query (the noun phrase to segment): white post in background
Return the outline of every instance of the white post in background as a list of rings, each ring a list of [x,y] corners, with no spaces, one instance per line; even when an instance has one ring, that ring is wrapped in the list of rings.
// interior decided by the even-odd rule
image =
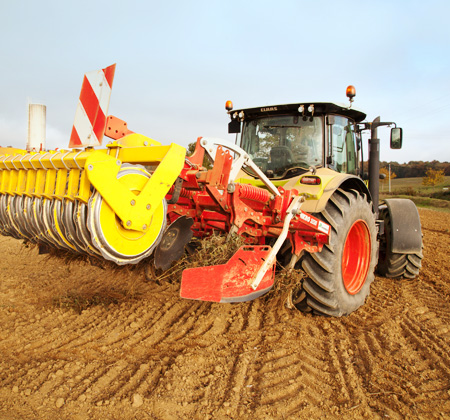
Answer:
[[[391,164],[389,164],[389,193],[391,193]]]
[[[45,149],[46,129],[46,106],[41,104],[34,104],[28,103],[28,136],[26,148],[27,151],[31,151],[38,152]]]

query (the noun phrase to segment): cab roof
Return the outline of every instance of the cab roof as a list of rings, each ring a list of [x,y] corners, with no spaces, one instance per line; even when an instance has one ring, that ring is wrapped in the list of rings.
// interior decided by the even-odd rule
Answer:
[[[239,116],[241,112],[245,113],[243,119],[252,119],[265,116],[284,115],[282,114],[295,115],[300,115],[311,116],[311,114],[308,110],[309,105],[314,105],[314,115],[337,114],[352,119],[357,122],[363,121],[366,117],[366,113],[354,108],[350,108],[344,104],[328,102],[301,102],[303,103],[298,103],[266,106],[253,108],[238,109],[234,109],[228,112],[232,117],[236,112]],[[299,111],[299,107],[303,105],[304,107],[304,115]]]

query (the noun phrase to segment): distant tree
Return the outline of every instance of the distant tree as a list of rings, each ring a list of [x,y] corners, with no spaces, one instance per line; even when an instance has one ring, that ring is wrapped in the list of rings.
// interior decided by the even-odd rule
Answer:
[[[432,186],[434,191],[435,186],[444,182],[444,170],[435,170],[431,168],[429,168],[426,172],[426,174],[423,178],[422,184],[426,186]]]
[[[194,153],[196,144],[194,141],[193,143],[189,143],[187,149],[187,156],[191,156]]]
[[[211,169],[213,165],[212,166],[212,162],[208,154],[206,153],[205,152],[204,159],[202,165],[207,169]],[[192,142],[194,143],[189,143],[186,149],[187,149],[187,153],[186,153],[188,157],[192,155],[194,153],[196,145],[196,142]]]
[[[450,176],[450,167],[449,162],[440,162],[435,160],[433,161],[411,161],[407,163],[400,163],[393,161],[390,162],[386,161],[380,161],[380,168],[387,167],[391,164],[391,170],[394,170],[398,178],[405,178],[418,177],[422,178],[426,176],[426,171],[430,168],[434,170],[443,170],[445,176]],[[364,171],[367,172],[368,168],[368,163],[364,161]]]

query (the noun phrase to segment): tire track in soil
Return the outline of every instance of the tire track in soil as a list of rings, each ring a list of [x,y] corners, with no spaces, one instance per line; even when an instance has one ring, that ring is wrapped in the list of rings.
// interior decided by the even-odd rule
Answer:
[[[115,386],[109,388],[108,398],[130,398],[134,393],[138,393],[146,397],[151,395],[158,387],[162,374],[167,375],[171,370],[183,344],[190,341],[190,336],[197,336],[203,331],[196,331],[195,324],[196,319],[207,316],[211,306],[207,303],[178,301],[173,304],[166,304],[162,309],[158,310],[159,316],[155,317],[150,315],[140,320],[134,327],[137,332],[114,342],[115,345],[120,344],[128,351],[127,359],[132,355],[136,363],[133,371],[121,376],[116,382]],[[159,359],[158,354],[165,354],[161,360],[150,360],[155,357]],[[151,325],[145,326],[151,318]],[[139,351],[133,348],[139,345]],[[139,332],[142,328],[144,333]]]
[[[128,335],[113,343],[120,344],[128,349],[139,342],[140,346],[152,350],[144,354],[141,350],[140,358],[144,359],[148,355],[161,353],[168,354],[174,354],[174,345],[185,338],[188,342],[190,337],[198,339],[200,334],[208,334],[213,336],[220,335],[228,328],[223,322],[216,322],[204,332],[196,328],[196,320],[202,317],[207,317],[211,305],[203,303],[187,303],[178,301],[169,311],[159,310],[163,315],[153,318],[153,325],[149,325],[142,337],[136,337],[136,335]],[[171,366],[167,363],[162,363],[159,369],[154,367],[149,370],[148,365],[142,364],[132,372],[124,372],[120,375],[112,375],[110,371],[104,371],[106,377],[116,376],[116,383],[111,386],[111,382],[101,377],[97,378],[97,400],[120,398],[128,398],[135,392],[139,392],[149,396],[158,387],[161,370],[166,370],[170,373]],[[258,330],[259,326],[256,320],[254,323],[252,313],[256,313],[257,309],[250,312],[249,316],[238,316],[238,322],[233,324],[238,328],[243,328],[244,332],[247,328]],[[231,371],[229,382],[235,381],[240,375],[236,373],[242,370],[240,366],[241,361],[235,361],[236,365]],[[223,397],[223,403],[230,399],[229,406],[236,404],[236,398],[230,398],[230,389],[237,386],[227,386],[228,394]],[[102,383],[108,384],[109,391],[106,396],[102,395]],[[141,320],[139,325],[135,328],[140,329],[146,322],[148,317]],[[198,349],[199,343],[196,339],[195,345]],[[238,351],[240,358],[243,352]],[[151,387],[144,384],[153,384]],[[138,355],[134,350],[133,355]],[[213,368],[210,373],[215,373]],[[207,336],[206,341],[211,339]]]
[[[348,329],[345,324],[340,324],[331,323],[323,331],[327,338],[325,343],[326,355],[334,391],[334,398],[338,404],[341,414],[353,409],[355,413],[361,413],[369,408],[368,399],[365,390],[365,381],[367,377],[371,375],[370,368],[371,364],[358,364],[358,356],[362,356],[363,360],[371,360],[371,352],[367,355],[361,355],[361,348],[371,348],[367,341],[367,332],[363,331],[362,333],[358,334],[349,333]]]
[[[295,416],[305,415],[308,411],[310,406],[319,406],[324,393],[330,392],[330,387],[327,382],[327,375],[324,368],[317,367],[317,362],[309,352],[308,349],[302,348],[302,352],[282,350],[272,350],[264,355],[259,372],[259,381],[257,391],[259,398],[257,406],[261,407],[261,411],[266,407],[270,409],[271,414],[276,415],[281,413],[286,416]],[[317,347],[314,351],[317,357]]]
[[[265,413],[270,413],[271,418],[299,418],[315,416],[323,405],[323,397],[331,392],[332,388],[329,384],[329,376],[326,365],[323,361],[323,345],[316,340],[321,332],[311,321],[314,317],[299,314],[301,318],[299,325],[281,328],[289,312],[283,307],[281,302],[273,302],[273,305],[278,305],[278,310],[274,308],[268,308],[265,313],[262,329],[263,333],[262,347],[259,351],[259,356],[253,367],[252,382],[249,386],[253,386],[253,408],[256,414],[264,418]],[[286,348],[277,345],[281,342],[293,342],[297,345]]]
[[[384,362],[380,367],[382,368],[370,383],[374,386],[374,394],[380,396],[379,401],[396,409],[401,415],[408,416],[415,414],[408,409],[416,402],[417,396],[421,391],[433,370],[429,358],[419,349],[423,344],[418,345],[421,340],[411,340],[410,334],[411,330],[405,324],[403,320],[398,323],[389,325],[389,332],[386,328],[381,332],[381,336],[384,341],[385,348],[389,351],[385,353]],[[446,375],[446,372],[437,372],[438,376]],[[394,340],[398,343],[395,346],[392,344]]]
[[[175,286],[160,287],[143,285],[144,291],[137,299],[119,304],[91,307],[79,314],[72,311],[41,308],[30,294],[47,273],[27,275],[28,264],[9,272],[15,275],[0,285],[0,318],[4,327],[0,334],[0,395],[15,396],[0,402],[0,414],[15,401],[22,401],[37,413],[37,407],[45,407],[46,418],[58,416],[51,408],[57,398],[64,398],[69,410],[76,408],[92,410],[87,418],[98,420],[119,414],[127,420],[140,414],[132,409],[133,395],[141,395],[146,412],[153,418],[168,420],[174,418],[306,419],[327,416],[334,418],[436,418],[450,415],[450,335],[448,329],[450,318],[447,249],[440,251],[438,245],[448,238],[426,222],[424,231],[426,246],[433,251],[433,259],[424,260],[424,270],[417,281],[377,278],[365,306],[349,317],[330,319],[288,311],[278,302],[260,300],[238,305],[223,305],[179,300]],[[71,266],[72,275],[77,275],[77,266]],[[54,270],[67,276],[68,269]],[[20,258],[29,259],[29,254],[23,253]],[[11,393],[15,385],[19,393]],[[89,268],[82,269],[85,276]]]
[[[387,323],[377,330],[370,331],[364,328],[358,333],[349,333],[346,322],[339,324],[335,330],[335,335],[327,343],[331,371],[335,379],[337,387],[337,393],[334,397],[340,404],[341,414],[351,410],[356,416],[385,417],[402,419],[408,418],[414,414],[411,410],[409,404],[405,404],[398,399],[405,396],[407,400],[416,394],[404,390],[415,389],[410,381],[415,379],[415,373],[405,372],[402,354],[409,349],[405,349],[406,343],[397,337],[398,332],[391,330],[396,321]]]
[[[240,335],[244,335],[248,337],[246,341],[237,347],[233,355],[225,382],[224,390],[222,396],[218,399],[219,403],[226,408],[226,413],[232,417],[240,418],[247,412],[249,403],[247,391],[252,380],[252,366],[259,355],[259,348],[262,342],[262,335],[258,334],[255,337],[254,331],[260,331],[262,326],[262,305],[260,301],[254,301],[248,304],[247,314],[241,318],[242,327],[240,331]],[[207,396],[210,400],[214,395],[211,387]],[[228,331],[229,336],[233,334],[229,329]]]

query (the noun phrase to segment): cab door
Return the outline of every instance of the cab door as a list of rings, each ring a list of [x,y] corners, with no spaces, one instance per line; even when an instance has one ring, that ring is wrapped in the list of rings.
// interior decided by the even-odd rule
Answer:
[[[345,117],[336,115],[330,115],[327,117],[328,135],[328,145],[327,166],[341,173],[357,174],[358,170],[358,164],[356,143],[355,128],[354,122]]]

